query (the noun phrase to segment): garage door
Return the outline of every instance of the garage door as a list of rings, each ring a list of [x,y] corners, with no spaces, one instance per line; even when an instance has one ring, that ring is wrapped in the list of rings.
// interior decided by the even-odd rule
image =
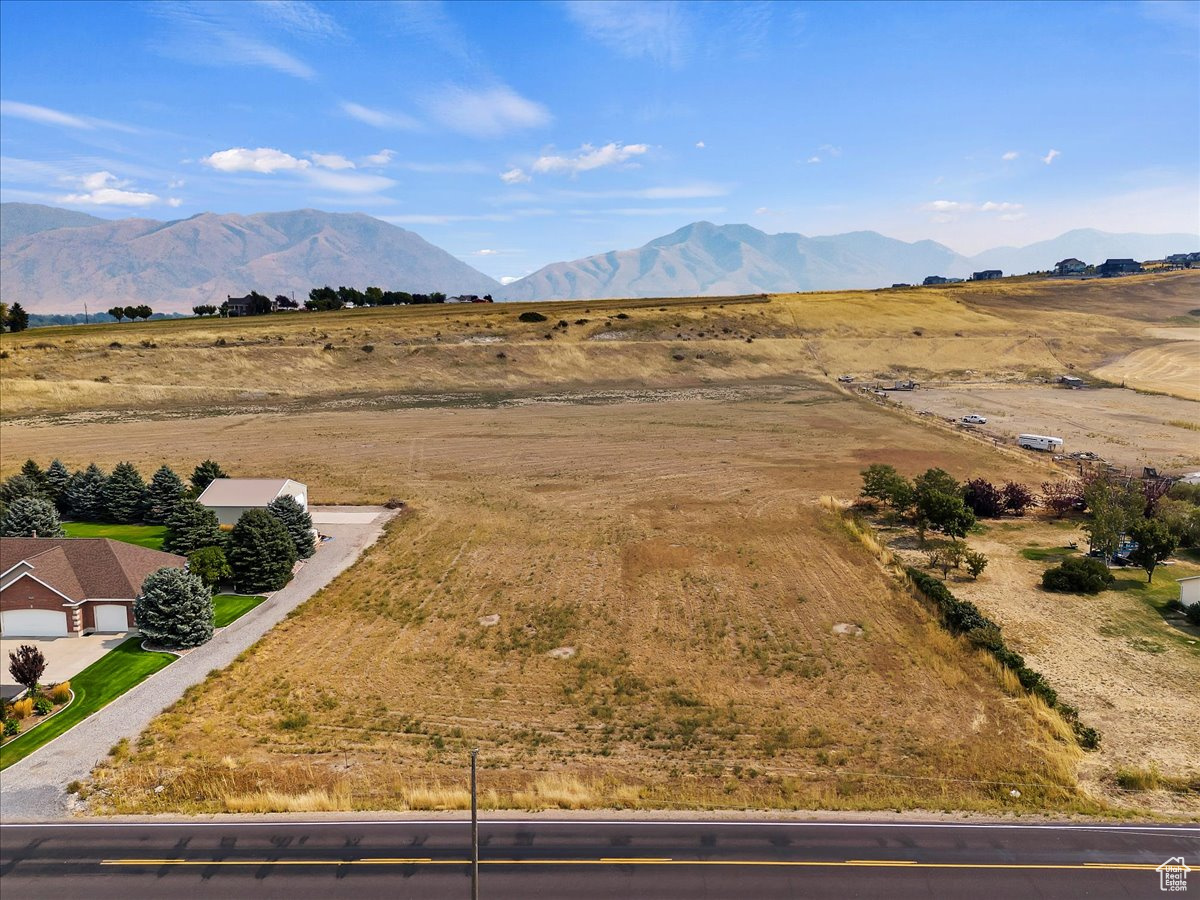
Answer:
[[[26,609],[24,610],[10,610],[0,613],[0,630],[6,636],[64,636],[68,634],[66,612],[50,610]]]
[[[104,604],[94,606],[95,632],[126,632],[130,628],[126,606],[118,604]]]

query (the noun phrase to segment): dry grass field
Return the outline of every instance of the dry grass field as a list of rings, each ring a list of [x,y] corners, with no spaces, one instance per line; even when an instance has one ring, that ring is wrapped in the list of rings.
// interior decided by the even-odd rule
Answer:
[[[348,402],[356,398],[453,392],[499,392],[725,384],[795,375],[830,376],[1023,379],[1031,375],[1094,367],[1163,342],[1153,331],[1187,316],[1200,292],[1200,272],[1132,277],[1104,283],[1040,281],[881,291],[775,295],[769,298],[717,298],[380,308],[317,314],[297,313],[242,320],[171,320],[114,326],[51,328],[1,336],[3,388],[0,410],[5,416],[87,411],[188,409],[210,411]],[[520,323],[516,316],[534,309],[549,317],[546,323]]]
[[[402,495],[413,508],[364,559],[233,666],[194,691],[97,779],[101,809],[129,811],[334,807],[390,808],[459,803],[464,750],[479,745],[496,805],[899,807],[987,809],[1089,808],[1073,787],[1075,753],[1054,717],[1002,692],[987,665],[936,625],[814,501],[822,492],[853,492],[859,468],[878,458],[1015,475],[1022,469],[979,444],[932,433],[892,411],[815,386],[778,389],[758,397],[659,398],[652,402],[273,414],[91,424],[84,452],[75,425],[24,426],[6,433],[5,459],[35,454],[158,462],[186,435],[189,461],[211,453],[245,475],[275,472],[283,458],[310,483],[314,500],[333,502]],[[835,633],[837,624],[861,627],[862,635]]]
[[[235,663],[192,691],[130,747],[119,747],[88,788],[94,809],[119,812],[461,807],[465,750],[480,746],[487,806],[926,808],[1074,812],[1105,808],[1077,785],[1081,756],[1060,718],[1011,688],[989,663],[941,628],[817,499],[857,494],[860,470],[872,461],[1038,483],[1053,473],[1048,460],[1006,451],[836,388],[833,375],[1014,379],[1091,366],[1149,345],[1191,307],[1196,278],[1144,276],[1106,284],[1036,282],[842,294],[358,310],[341,313],[42,330],[4,337],[0,474],[57,456],[72,466],[130,459],[147,471],[166,461],[183,471],[209,455],[240,476],[292,475],[308,483],[314,504],[406,500],[410,508],[364,558]],[[549,322],[521,324],[516,315],[535,307]]]

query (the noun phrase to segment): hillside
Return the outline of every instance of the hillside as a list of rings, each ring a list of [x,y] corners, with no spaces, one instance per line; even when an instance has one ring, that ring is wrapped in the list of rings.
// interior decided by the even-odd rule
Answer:
[[[11,241],[30,235],[62,228],[81,228],[97,225],[107,224],[107,220],[80,212],[37,204],[15,203],[2,203],[0,207],[0,246],[6,246]]]
[[[898,281],[919,281],[926,275],[967,266],[966,262],[950,249],[929,240],[910,244],[867,231],[815,239],[798,234],[769,235],[748,225],[718,225],[699,221],[633,250],[615,251],[574,261],[550,264],[503,289],[504,299],[522,300],[699,295],[715,296],[741,293],[872,288]]]
[[[599,297],[630,298],[685,294],[715,296],[744,293],[872,289],[895,283],[919,283],[930,274],[964,278],[981,269],[998,268],[1011,275],[1046,270],[1070,255],[1094,263],[1110,257],[1155,258],[1200,246],[1200,237],[1185,235],[1110,234],[1093,230],[1079,230],[1025,247],[1001,247],[967,258],[934,241],[904,242],[868,230],[818,238],[786,233],[770,235],[747,225],[718,225],[699,221],[633,250],[612,251],[578,260],[551,264],[503,288],[502,297],[513,300],[581,299]]]
[[[143,303],[161,312],[188,311],[196,304],[220,302],[228,295],[240,296],[254,289],[272,294],[293,292],[303,298],[313,286],[347,284],[361,288],[371,285],[412,292],[487,293],[496,291],[500,284],[411,232],[362,214],[342,214],[301,210],[244,216],[207,213],[170,223],[138,218],[103,222],[86,227],[56,228],[14,238],[4,246],[0,269],[7,301],[19,301],[31,312],[79,311],[85,301],[92,309]]]
[[[699,386],[810,376],[825,379],[845,373],[864,378],[1025,380],[1106,365],[1136,350],[1177,344],[1160,333],[1187,335],[1177,324],[1193,321],[1200,271],[1109,280],[997,282],[896,290],[777,295],[742,298],[695,298],[377,308],[327,313],[291,313],[248,319],[196,319],[39,329],[0,337],[5,353],[0,411],[6,416],[89,410],[141,410],[307,406],[314,403],[403,402],[432,391],[472,394]],[[547,315],[544,324],[518,321],[525,310]]]

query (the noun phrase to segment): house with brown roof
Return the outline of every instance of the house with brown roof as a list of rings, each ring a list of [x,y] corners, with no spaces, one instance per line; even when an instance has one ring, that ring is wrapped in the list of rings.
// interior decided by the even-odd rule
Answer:
[[[147,576],[163,567],[183,568],[187,563],[184,557],[105,538],[91,539],[0,537],[0,635],[26,637],[77,636],[94,632],[125,632],[135,629],[133,605]]]
[[[213,479],[197,499],[198,503],[214,510],[221,526],[234,526],[242,514],[250,509],[265,509],[269,503],[283,495],[291,495],[304,510],[308,509],[306,485],[290,479],[230,478]]]

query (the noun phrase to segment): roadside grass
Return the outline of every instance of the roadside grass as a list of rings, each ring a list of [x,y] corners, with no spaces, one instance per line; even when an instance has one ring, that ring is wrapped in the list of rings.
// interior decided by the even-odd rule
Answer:
[[[107,538],[133,544],[151,549],[160,550],[167,531],[166,526],[160,525],[111,524],[87,522],[63,522],[63,528],[68,538]]]
[[[229,594],[218,594],[213,597],[214,613],[214,625],[218,628],[227,626],[260,604],[266,599],[262,596]]]
[[[143,651],[140,646],[140,639],[134,636],[70,679],[75,700],[63,711],[0,748],[0,769],[10,766],[65,732],[128,690],[171,663],[177,657],[168,653]]]

